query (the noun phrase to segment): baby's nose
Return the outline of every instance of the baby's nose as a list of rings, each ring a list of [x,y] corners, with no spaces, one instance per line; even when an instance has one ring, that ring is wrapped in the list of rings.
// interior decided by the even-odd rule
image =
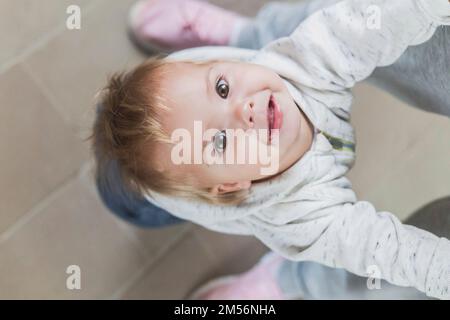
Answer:
[[[252,102],[248,102],[241,105],[242,106],[238,108],[238,117],[240,121],[243,121],[248,128],[253,128],[254,126],[254,105]]]

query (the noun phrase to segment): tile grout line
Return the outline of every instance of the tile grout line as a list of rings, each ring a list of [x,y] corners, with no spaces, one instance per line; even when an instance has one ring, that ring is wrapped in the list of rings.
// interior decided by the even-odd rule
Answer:
[[[0,75],[4,74],[8,70],[18,64],[22,62],[32,54],[38,50],[42,48],[47,44],[54,38],[61,34],[66,30],[66,26],[64,24],[59,27],[57,23],[56,26],[52,29],[40,37],[40,39],[36,41],[32,44],[23,49],[22,52],[10,58],[3,63],[0,64]],[[90,2],[86,5],[83,16],[89,14],[105,0],[97,0],[99,1]]]
[[[153,258],[151,257],[152,256],[148,254],[145,249],[144,243],[136,236],[134,232],[126,226],[125,226],[123,222],[116,219],[115,222],[119,229],[124,233],[127,238],[135,244],[145,260]],[[184,233],[188,231],[190,227],[186,226],[188,227],[183,228],[178,236],[174,237],[174,241],[175,241],[184,235]],[[168,246],[170,246],[172,242],[168,242],[170,243],[162,247],[161,252],[164,252]]]
[[[80,169],[79,173],[79,177],[83,182],[87,183],[86,188],[90,195],[97,199],[100,197],[95,187],[90,183],[92,176],[89,174],[95,166],[95,163],[92,158],[83,164]],[[149,259],[149,256],[145,252],[139,239],[133,235],[124,228],[119,221],[116,220],[120,218],[113,216],[113,221],[114,225],[122,232],[127,239],[131,241],[132,245],[136,248],[141,256],[145,260]],[[99,199],[102,205],[105,206],[101,200]],[[109,211],[111,209],[107,208],[105,209]]]
[[[60,26],[56,25],[53,29],[42,35],[40,39],[24,49],[23,49],[21,53],[7,60],[7,61],[0,65],[0,75],[4,74],[8,70],[13,67],[20,64],[25,73],[29,75],[31,79],[38,87],[52,105],[52,109],[57,109],[53,106],[56,100],[42,84],[24,61],[35,52],[45,46],[53,39],[65,31],[65,25]],[[80,174],[80,168],[79,168],[70,174],[57,185],[35,205],[24,213],[20,218],[0,234],[0,245],[1,245],[14,235],[15,232],[19,230],[36,216],[50,203],[69,187]],[[84,15],[90,14],[93,10],[101,5],[105,0],[99,0],[97,1],[88,3],[85,8]],[[60,116],[62,115],[58,112]]]
[[[152,257],[152,256],[146,253],[142,242],[135,234],[116,219],[113,220],[116,225],[133,244],[139,251],[145,261],[144,266],[137,272],[135,276],[130,277],[128,281],[124,281],[124,284],[112,295],[110,299],[120,299],[120,296],[136,283],[141,276],[155,263],[161,258],[174,246],[191,231],[193,225],[189,225],[182,229],[180,233],[158,251],[156,255]],[[83,179],[87,177],[94,164],[93,160],[88,160],[82,165],[78,175]],[[87,185],[88,192],[95,197],[99,197],[95,189]]]
[[[400,154],[393,160],[400,160],[405,161],[410,155],[411,150],[413,150],[422,143],[424,143],[424,139],[418,139],[414,138],[411,140],[415,141],[408,147],[410,148],[409,152],[406,152],[406,159],[405,156],[405,150],[403,150],[402,154]],[[371,184],[371,187],[363,193],[357,193],[358,198],[367,198],[371,196],[377,190],[380,186],[376,187]],[[431,128],[435,126],[435,121],[431,118],[429,118],[423,128],[424,131],[429,132]],[[381,175],[379,175],[379,181],[383,181],[385,182],[389,179],[390,173],[383,171]],[[425,111],[417,109],[416,111],[426,113]],[[405,105],[409,108],[413,108],[411,105]],[[416,136],[422,135],[420,131]],[[386,184],[381,183],[381,187]],[[407,218],[402,217],[402,221]],[[395,215],[400,218],[398,214]],[[370,85],[368,86],[372,89]]]
[[[195,230],[193,230],[192,234],[195,239],[197,240],[200,245],[204,250],[208,257],[211,262],[215,263],[217,256],[213,253],[212,248],[204,243],[206,241],[201,241],[205,239],[202,239],[202,236],[198,233],[200,232],[195,232]]]
[[[71,123],[56,105],[60,104],[57,98],[45,84],[40,77],[36,74],[31,66],[26,61],[29,56],[36,51],[48,44],[52,39],[57,37],[65,31],[65,27],[61,26],[56,28],[48,34],[53,33],[52,35],[48,36],[44,41],[40,41],[40,45],[35,45],[33,49],[30,52],[18,57],[18,61],[16,61],[9,66],[6,70],[10,67],[17,65],[19,65],[32,80],[41,91],[45,97],[49,100],[50,104],[52,110],[57,113],[64,123],[78,137],[77,130],[74,130]],[[84,16],[89,15],[98,5],[99,7],[103,0],[98,0],[97,2],[93,2],[87,6],[83,15]],[[0,76],[2,73],[2,69],[0,65]]]
[[[31,66],[24,60],[18,64],[31,79],[41,92],[45,98],[49,100],[51,110],[55,112],[60,117],[63,122],[77,139],[85,140],[86,139],[80,136],[83,130],[91,130],[91,127],[81,127],[77,129],[78,124],[72,123],[61,110],[57,106],[63,104],[58,101],[58,99],[40,77],[36,74]],[[85,109],[84,114],[90,111]],[[94,105],[94,101],[92,101],[92,105]]]
[[[182,232],[180,236],[171,241],[164,249],[157,253],[153,259],[149,258],[148,260],[138,272],[134,275],[112,294],[109,299],[117,300],[122,298],[125,293],[128,290],[142,278],[145,274],[148,271],[159,262],[160,262],[165,255],[185,238],[187,237],[192,230],[192,225],[187,226]]]
[[[59,184],[49,193],[35,205],[21,216],[20,218],[4,231],[0,235],[0,246],[9,239],[19,230],[40,213],[53,201],[71,185],[78,176],[79,169],[71,174]]]
[[[127,222],[122,221],[118,218],[114,218],[114,222],[118,229],[122,231],[129,240],[131,240],[145,260],[152,258],[147,254],[142,242],[131,229],[124,225]],[[94,167],[95,163],[93,159],[89,159],[81,167],[79,173],[80,178],[85,182],[89,183],[89,181],[84,180],[86,179],[91,180],[92,176],[89,174]],[[86,186],[88,191],[93,197],[98,198],[99,196],[96,188],[90,184]],[[186,228],[182,229],[180,235],[176,236],[173,241],[183,236],[184,232],[187,231],[188,227],[184,227]],[[168,245],[162,246],[161,250],[165,250],[166,246],[170,245],[171,241]]]
[[[0,75],[1,75],[28,57],[34,52],[43,47],[52,39],[61,33],[62,27],[57,27],[41,37],[41,39],[37,41],[33,44],[24,49],[21,53],[9,59],[5,62],[0,65]]]
[[[41,92],[45,98],[49,100],[51,109],[54,112],[60,117],[64,124],[70,128],[70,124],[69,122],[59,108],[55,107],[59,104],[55,96],[51,92],[48,88],[43,82],[34,72],[30,66],[24,61],[17,63],[17,65],[21,67],[24,71],[31,79]]]

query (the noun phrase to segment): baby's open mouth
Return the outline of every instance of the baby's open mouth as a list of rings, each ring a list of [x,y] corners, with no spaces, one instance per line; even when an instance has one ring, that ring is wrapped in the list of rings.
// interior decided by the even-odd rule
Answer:
[[[268,126],[268,138],[269,144],[271,143],[272,139],[273,130],[275,129],[279,129],[281,128],[282,120],[282,113],[280,109],[278,104],[277,104],[273,95],[271,95],[269,100],[267,112]]]

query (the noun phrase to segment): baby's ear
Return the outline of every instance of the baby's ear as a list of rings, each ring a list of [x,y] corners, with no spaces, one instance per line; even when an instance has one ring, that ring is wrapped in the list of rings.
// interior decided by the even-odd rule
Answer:
[[[230,183],[218,184],[211,188],[210,192],[215,195],[228,193],[246,189],[249,189],[251,186],[251,181],[242,181],[240,182]]]

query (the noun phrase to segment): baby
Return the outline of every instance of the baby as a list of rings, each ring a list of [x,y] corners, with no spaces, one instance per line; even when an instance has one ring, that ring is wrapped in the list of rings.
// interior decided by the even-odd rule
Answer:
[[[395,216],[387,212],[377,212],[371,204],[357,200],[345,175],[353,164],[355,140],[349,121],[352,96],[350,90],[356,83],[368,77],[376,67],[392,64],[410,45],[417,45],[428,40],[440,24],[450,24],[450,5],[447,1],[405,0],[395,2],[360,0],[342,2],[313,14],[288,37],[277,39],[258,51],[226,48],[194,49],[174,54],[168,57],[158,56],[150,59],[130,72],[113,76],[101,96],[101,105],[94,131],[95,146],[104,159],[116,158],[123,179],[128,187],[145,196],[147,200],[179,217],[193,221],[213,230],[228,233],[254,235],[274,251],[289,259],[299,261],[314,261],[333,267],[343,268],[358,275],[364,275],[375,266],[379,271],[380,277],[400,286],[412,286],[433,297],[450,298],[450,242],[420,229],[402,224]],[[252,134],[251,129],[263,130],[252,142],[260,147],[268,147],[270,156],[278,156],[277,172],[263,175],[265,164],[259,157],[255,163],[230,163],[191,161],[191,151],[196,149],[196,142],[173,138],[179,129],[189,137],[199,136],[197,123],[201,123],[202,148],[200,153],[216,160],[227,156],[228,149],[247,158],[253,154],[252,143],[242,144],[234,143],[235,133],[240,130]],[[368,9],[381,21],[371,20]],[[185,161],[174,161],[175,156],[181,157]]]

